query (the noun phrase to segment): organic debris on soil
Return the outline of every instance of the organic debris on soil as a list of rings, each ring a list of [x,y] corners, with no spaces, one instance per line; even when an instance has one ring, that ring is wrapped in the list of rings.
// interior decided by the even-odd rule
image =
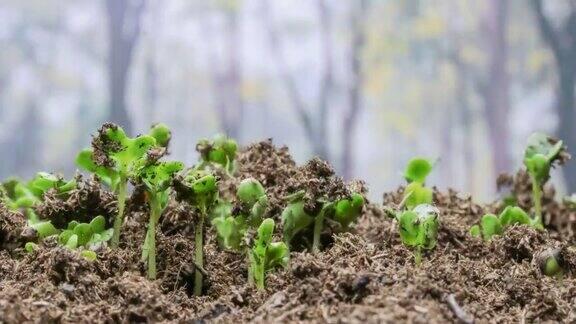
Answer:
[[[537,321],[576,322],[576,280],[571,270],[561,280],[544,276],[541,272],[538,256],[546,249],[559,249],[564,264],[570,270],[576,266],[574,243],[575,214],[567,205],[553,201],[553,188],[547,187],[543,207],[550,232],[541,232],[525,226],[512,226],[505,229],[505,233],[486,243],[470,236],[469,229],[482,215],[503,208],[497,204],[482,206],[454,191],[443,192],[434,189],[434,203],[440,209],[441,223],[437,247],[425,254],[421,267],[414,266],[411,251],[402,245],[397,233],[397,224],[382,212],[382,205],[368,203],[352,232],[334,235],[332,244],[319,254],[292,252],[288,269],[269,274],[266,291],[258,291],[247,284],[247,262],[242,254],[221,250],[212,228],[205,237],[204,297],[194,297],[192,293],[194,282],[194,213],[173,204],[168,207],[160,224],[158,236],[158,280],[150,281],[145,278],[145,265],[140,262],[140,249],[145,233],[146,213],[136,208],[129,209],[118,250],[102,248],[96,261],[87,261],[75,252],[46,242],[31,253],[24,253],[20,236],[26,221],[22,214],[10,212],[0,205],[0,322],[11,323],[34,322],[142,322],[146,321],[199,322],[358,322],[433,322],[532,322]],[[363,182],[344,183],[327,163],[315,158],[300,168],[292,159],[286,147],[276,148],[270,140],[252,145],[240,152],[236,176],[220,175],[222,194],[230,197],[241,180],[251,177],[260,180],[266,189],[270,202],[267,214],[278,221],[288,195],[306,189],[307,208],[313,209],[316,198],[324,196],[334,199],[350,196],[351,190],[366,192]],[[82,182],[66,201],[53,196],[37,209],[42,218],[65,217],[71,213],[90,214],[97,211],[108,218],[115,213],[114,196],[100,189],[91,178]],[[514,177],[502,178],[500,183],[509,185],[520,206],[530,208],[530,187],[524,174],[520,173]],[[384,206],[395,206],[402,200],[403,188],[384,194]]]

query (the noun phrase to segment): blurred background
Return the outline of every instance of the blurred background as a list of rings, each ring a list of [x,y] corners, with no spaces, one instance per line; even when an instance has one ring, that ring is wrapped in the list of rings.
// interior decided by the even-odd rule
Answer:
[[[570,148],[576,149],[575,104],[576,61],[576,0],[502,0],[470,1],[450,0],[0,0],[0,178],[17,175],[28,179],[40,169],[73,175],[75,154],[90,143],[90,137],[105,120],[119,123],[131,134],[146,132],[153,122],[165,122],[174,130],[172,157],[193,164],[197,157],[194,146],[198,139],[223,131],[243,144],[271,137],[277,145],[287,145],[300,164],[316,154],[330,161],[342,177],[366,179],[373,199],[403,182],[401,172],[407,160],[416,155],[440,159],[429,183],[475,194],[480,201],[495,198],[495,178],[498,173],[520,168],[525,140],[532,131],[543,131],[562,137]],[[576,191],[576,162],[553,175],[562,191]]]

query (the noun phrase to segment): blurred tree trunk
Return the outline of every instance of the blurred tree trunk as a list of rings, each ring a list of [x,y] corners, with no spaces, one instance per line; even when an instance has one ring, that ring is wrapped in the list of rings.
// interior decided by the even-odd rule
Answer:
[[[543,3],[541,0],[532,0],[532,7],[535,13],[542,37],[551,50],[555,60],[558,75],[557,94],[557,112],[559,119],[558,136],[565,142],[569,149],[576,150],[576,127],[574,127],[576,120],[576,104],[575,93],[576,71],[576,5],[573,1],[569,3],[571,9],[566,20],[561,24],[560,28],[554,27],[544,12]],[[563,170],[567,187],[570,193],[576,191],[576,163],[572,162],[567,164]]]
[[[150,16],[150,27],[145,34],[147,35],[148,44],[146,52],[147,53],[144,64],[145,82],[145,94],[146,102],[143,110],[145,114],[144,119],[144,129],[151,126],[152,124],[160,122],[156,117],[158,103],[159,93],[158,71],[157,54],[158,40],[159,38],[158,27],[161,22],[160,20],[159,13],[161,12],[162,0],[153,1],[149,0],[148,5]]]
[[[242,50],[241,33],[239,21],[239,14],[238,9],[234,8],[226,11],[225,45],[226,51],[227,71],[225,72],[224,85],[226,87],[227,113],[225,116],[225,131],[228,136],[238,139],[240,138],[240,128],[241,130],[244,108],[244,103],[242,95],[241,56]]]
[[[489,73],[483,90],[484,104],[484,109],[487,119],[489,134],[489,141],[492,148],[492,155],[493,169],[496,176],[503,172],[510,171],[511,164],[509,114],[510,107],[509,98],[509,75],[507,66],[508,54],[507,34],[508,14],[508,0],[489,0],[489,7],[486,17],[486,33],[489,49]]]
[[[218,56],[217,48],[217,44],[214,45],[208,58],[214,102],[217,112],[220,129],[228,136],[239,139],[241,135],[241,127],[243,122],[244,110],[244,101],[242,93],[242,59],[241,55],[242,43],[238,8],[224,8],[224,31],[219,35],[210,20],[206,21],[206,33],[212,37],[214,42],[222,41],[224,52],[224,56],[221,62]]]
[[[126,92],[129,69],[133,60],[133,50],[140,34],[141,24],[141,18],[146,0],[138,0],[134,1],[126,0],[106,0],[106,7],[109,47],[108,50],[108,80],[109,102],[110,107],[109,120],[122,126],[128,134],[132,134],[132,124],[127,110],[126,97]]]
[[[266,31],[268,42],[277,67],[280,78],[286,89],[290,102],[296,113],[304,129],[305,134],[312,148],[314,154],[328,161],[330,156],[329,144],[325,135],[327,126],[327,116],[322,116],[322,114],[327,115],[326,110],[322,113],[322,108],[317,116],[310,112],[307,106],[297,88],[297,82],[290,72],[288,62],[282,49],[279,30],[273,20],[269,0],[262,0],[262,17]],[[326,23],[329,18],[327,9],[325,5],[321,3],[320,7],[320,23]],[[325,73],[333,73],[324,69],[322,79],[327,80]],[[327,100],[327,98],[323,99],[321,97],[327,95],[328,91],[324,94],[320,94],[320,101]],[[329,30],[325,27],[320,27],[325,33]],[[324,45],[322,50],[326,51],[330,49]],[[329,36],[323,35],[324,40]],[[325,53],[322,57],[326,57]]]
[[[367,9],[367,0],[353,0],[354,4],[352,11],[350,29],[351,27],[351,41],[349,58],[350,66],[350,73],[348,93],[348,109],[344,116],[342,128],[343,143],[342,162],[342,171],[344,179],[350,179],[354,171],[353,158],[355,155],[353,142],[359,114],[362,106],[362,87],[364,79],[361,53],[365,43],[365,21]]]

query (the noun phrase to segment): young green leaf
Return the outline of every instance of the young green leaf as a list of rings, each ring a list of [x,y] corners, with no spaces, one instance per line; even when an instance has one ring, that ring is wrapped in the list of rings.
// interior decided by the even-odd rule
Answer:
[[[255,282],[258,289],[263,290],[265,289],[265,280],[266,272],[270,271],[276,267],[283,267],[287,266],[289,259],[289,249],[283,242],[271,243],[275,225],[273,219],[265,219],[258,229],[257,236],[250,254],[250,265],[249,276],[253,282]]]
[[[347,230],[351,223],[356,221],[360,215],[364,204],[364,199],[361,194],[355,193],[348,199],[343,199],[339,201],[335,204],[334,210],[334,220],[338,222],[344,230]]]
[[[404,193],[405,200],[404,201],[405,206],[409,209],[412,209],[419,205],[426,204],[431,204],[433,200],[433,191],[429,188],[424,187],[422,183],[418,182],[412,182],[406,186]]]
[[[563,142],[552,138],[544,134],[538,133],[534,133],[529,137],[524,156],[524,163],[530,176],[532,183],[534,210],[535,208],[535,220],[537,227],[543,229],[541,200],[542,198],[542,187],[550,176],[550,170],[554,162],[561,159],[561,154],[564,149]]]
[[[252,206],[258,202],[261,197],[266,195],[265,190],[261,183],[257,180],[252,178],[248,178],[241,181],[240,185],[238,187],[237,192],[237,196],[240,202],[248,206]]]
[[[480,225],[482,236],[485,241],[489,241],[494,235],[502,235],[502,225],[500,219],[496,215],[492,214],[487,214],[482,217]]]
[[[169,144],[171,139],[171,131],[168,127],[168,126],[162,123],[158,123],[158,124],[153,125],[150,131],[149,135],[155,139],[158,146],[164,147],[168,147]]]
[[[84,250],[81,252],[81,256],[85,258],[88,261],[92,261],[90,262],[97,260],[97,255],[94,251],[88,250]]]
[[[425,183],[427,177],[430,173],[432,171],[433,165],[428,159],[420,158],[412,158],[409,162],[404,173],[404,177],[409,183],[416,182],[423,184]]]
[[[216,135],[212,141],[205,139],[198,142],[197,147],[197,151],[201,154],[201,158],[204,164],[213,163],[221,166],[230,174],[232,174],[235,168],[235,160],[237,152],[237,142],[223,135]]]
[[[290,245],[296,234],[307,228],[314,223],[314,218],[304,211],[304,202],[301,200],[300,200],[289,203],[282,213],[283,235],[283,241]]]
[[[421,263],[421,252],[423,249],[428,250],[433,249],[437,243],[437,237],[439,225],[439,210],[431,205],[420,205],[411,210],[399,213],[397,219],[399,224],[400,234],[403,243],[407,246],[415,248],[414,257],[417,265]]]

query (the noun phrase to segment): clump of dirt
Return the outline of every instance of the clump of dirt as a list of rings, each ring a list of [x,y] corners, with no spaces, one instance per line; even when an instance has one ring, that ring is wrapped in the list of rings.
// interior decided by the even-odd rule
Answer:
[[[525,226],[512,226],[488,243],[468,235],[469,228],[485,213],[499,208],[496,204],[478,205],[471,198],[451,190],[444,192],[434,188],[434,204],[440,209],[441,224],[437,248],[425,252],[420,267],[414,265],[412,251],[401,243],[396,221],[387,217],[381,205],[368,202],[358,222],[349,233],[339,233],[331,236],[332,244],[320,253],[292,252],[289,267],[268,274],[266,291],[258,291],[247,282],[248,262],[244,253],[220,249],[215,231],[209,226],[205,234],[204,297],[191,296],[194,282],[194,222],[197,213],[185,205],[172,203],[162,217],[157,235],[158,265],[158,280],[151,282],[145,278],[145,264],[140,261],[141,246],[145,236],[148,211],[144,201],[133,199],[123,229],[120,248],[115,250],[104,248],[98,251],[98,260],[91,262],[84,259],[77,252],[57,247],[55,242],[45,242],[33,253],[23,253],[21,247],[3,243],[15,241],[13,234],[25,221],[19,213],[8,213],[0,206],[0,301],[0,322],[188,322],[442,322],[575,322],[576,287],[576,252],[565,230],[576,223],[573,218],[562,218],[566,225],[554,222],[567,208],[564,204],[546,200],[544,207],[551,218],[549,233],[537,231]],[[231,194],[242,179],[253,177],[262,182],[272,203],[267,215],[279,219],[287,196],[305,188],[310,209],[317,198],[341,199],[353,192],[366,192],[362,182],[345,184],[324,161],[314,159],[300,167],[295,165],[286,148],[275,148],[270,141],[255,144],[239,152],[237,176],[220,175],[223,193]],[[549,249],[558,250],[567,271],[561,281],[543,275],[537,257]],[[105,206],[101,194],[113,200],[112,194],[106,192],[90,196],[97,189],[85,189],[85,195],[76,194],[77,203],[67,210],[88,210],[90,205]],[[384,206],[394,207],[402,200],[403,188],[384,194]],[[51,200],[44,208],[48,210],[62,210],[67,201]],[[109,216],[114,215],[114,206],[110,204]],[[531,201],[525,201],[527,211]]]
[[[22,213],[11,211],[0,201],[0,250],[4,249],[9,251],[13,250],[24,243],[21,235],[27,223],[26,219]]]
[[[54,191],[48,191],[43,198],[43,202],[33,208],[40,218],[52,221],[52,224],[58,228],[65,228],[72,219],[81,222],[89,222],[95,217],[101,215],[107,219],[109,224],[113,223],[112,218],[116,211],[116,199],[114,194],[104,190],[99,180],[95,177],[86,179],[81,175],[76,175],[77,187],[69,194],[65,196],[60,196]]]

